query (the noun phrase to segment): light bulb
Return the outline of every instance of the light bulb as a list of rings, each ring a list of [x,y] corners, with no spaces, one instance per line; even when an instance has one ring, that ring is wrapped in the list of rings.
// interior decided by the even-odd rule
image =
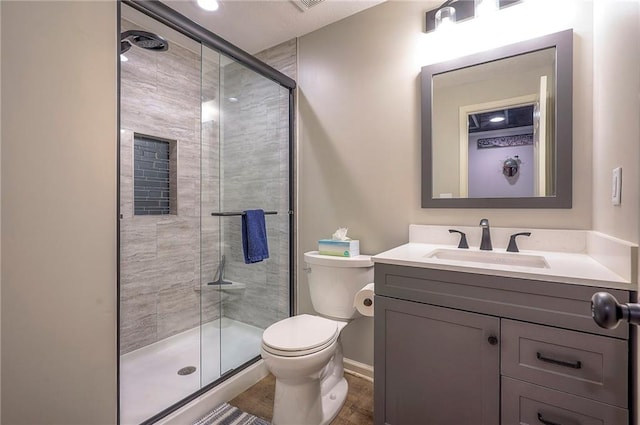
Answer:
[[[197,4],[203,9],[207,11],[216,11],[219,7],[219,5],[217,0],[197,0]]]
[[[454,24],[455,24],[456,20],[456,12],[454,7],[448,6],[450,7],[445,7],[438,10],[435,15],[435,29],[443,29],[449,27]]]
[[[475,16],[477,17],[486,16],[491,14],[499,10],[499,0],[475,0]]]

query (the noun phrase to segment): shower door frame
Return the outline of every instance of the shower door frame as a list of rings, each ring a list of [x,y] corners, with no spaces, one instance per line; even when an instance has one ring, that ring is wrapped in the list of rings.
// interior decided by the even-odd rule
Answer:
[[[294,235],[295,205],[295,189],[294,185],[295,167],[294,154],[295,108],[295,97],[296,81],[201,26],[157,0],[119,0],[117,8],[117,32],[119,38],[121,31],[121,4],[123,3],[143,13],[207,47],[226,55],[257,73],[277,83],[289,91],[289,132],[288,136],[289,196],[288,214],[289,218],[289,316],[293,316],[295,309],[295,239]],[[117,373],[117,420],[120,425],[120,295],[120,221],[122,217],[120,209],[120,151],[121,147],[120,132],[118,130],[117,145],[118,156],[117,171],[117,242],[118,250],[116,259],[117,263]],[[261,359],[257,356],[220,377],[178,402],[170,406],[148,419],[143,424],[151,424],[165,417],[239,373]],[[120,79],[121,75],[119,53],[120,40],[118,40],[117,63],[117,124],[120,128]]]

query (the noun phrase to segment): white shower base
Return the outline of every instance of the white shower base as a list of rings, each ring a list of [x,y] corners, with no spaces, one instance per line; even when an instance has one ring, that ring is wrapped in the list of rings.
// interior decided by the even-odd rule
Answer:
[[[137,425],[220,377],[221,363],[223,373],[259,355],[263,329],[226,318],[222,318],[157,342],[121,356],[120,361],[120,417],[122,425]],[[194,366],[198,369],[193,373],[181,376],[176,373],[185,366]]]

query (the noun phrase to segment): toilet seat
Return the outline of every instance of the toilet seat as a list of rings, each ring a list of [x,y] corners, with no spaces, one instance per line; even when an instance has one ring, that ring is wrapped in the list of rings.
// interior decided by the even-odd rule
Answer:
[[[318,352],[332,345],[337,339],[340,332],[340,328],[338,322],[321,317],[304,314],[285,319],[270,326],[263,332],[262,346],[265,351],[275,355],[287,357],[298,357]]]

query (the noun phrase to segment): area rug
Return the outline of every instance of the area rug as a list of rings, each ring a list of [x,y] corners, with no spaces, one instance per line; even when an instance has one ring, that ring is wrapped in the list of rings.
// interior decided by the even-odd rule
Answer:
[[[192,425],[270,425],[270,423],[263,419],[245,412],[227,403],[223,403]]]

